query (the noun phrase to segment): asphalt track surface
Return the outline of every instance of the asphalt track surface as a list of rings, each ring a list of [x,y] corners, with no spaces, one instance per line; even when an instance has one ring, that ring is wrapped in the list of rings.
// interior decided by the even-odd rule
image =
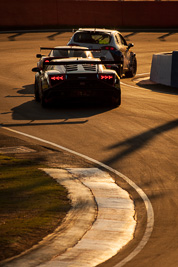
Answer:
[[[177,49],[178,41],[178,34],[171,32],[128,32],[122,33],[129,42],[134,42],[135,46],[133,50],[137,53],[138,67],[137,76],[133,79],[122,79],[122,103],[120,107],[115,109],[110,109],[106,107],[86,106],[69,106],[57,107],[45,110],[41,108],[40,104],[34,101],[33,90],[34,74],[30,71],[36,64],[35,54],[39,52],[39,46],[48,46],[65,45],[73,33],[67,32],[25,33],[12,33],[0,34],[0,57],[1,61],[0,82],[0,122],[3,126],[32,135],[65,147],[94,159],[107,165],[123,174],[130,179],[145,192],[151,202],[154,212],[154,227],[151,235],[147,243],[137,255],[124,265],[128,267],[139,266],[150,266],[157,267],[178,266],[178,215],[177,211],[178,205],[177,183],[178,169],[178,110],[177,106],[178,100],[178,89],[152,84],[147,81],[150,72],[152,53],[169,52]],[[144,204],[139,195],[122,180],[115,176],[116,183],[129,191],[133,198],[138,214],[138,223],[134,239],[114,257],[100,266],[116,266],[136,249],[143,236],[146,225],[146,213]]]

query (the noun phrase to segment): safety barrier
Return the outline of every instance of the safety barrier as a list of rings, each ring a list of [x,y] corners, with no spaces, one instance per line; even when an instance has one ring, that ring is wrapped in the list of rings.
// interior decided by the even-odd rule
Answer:
[[[2,0],[0,3],[0,30],[9,29],[28,29],[54,27],[52,28],[87,26],[95,27],[97,26],[108,27],[125,28],[129,27],[136,28],[174,28],[178,27],[177,13],[178,7],[178,1],[172,1],[165,2],[157,1],[96,1],[92,0],[88,1],[76,0],[78,1],[66,0],[30,0],[26,1],[22,0]]]
[[[150,80],[159,84],[161,84],[169,86],[178,88],[178,51],[173,51],[172,53],[154,54],[152,58],[152,62],[150,76]]]

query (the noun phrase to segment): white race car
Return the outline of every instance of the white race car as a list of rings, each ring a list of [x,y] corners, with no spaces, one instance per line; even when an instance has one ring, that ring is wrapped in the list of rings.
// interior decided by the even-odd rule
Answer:
[[[135,76],[137,69],[137,63],[136,54],[131,51],[130,48],[133,47],[133,43],[128,44],[123,36],[119,31],[115,30],[92,28],[79,28],[74,34],[68,43],[69,46],[77,46],[87,47],[91,49],[99,49],[102,51],[93,52],[94,57],[98,58],[102,58],[106,60],[120,61],[120,63],[118,64],[107,65],[107,68],[115,69],[121,78],[124,74],[127,77],[131,77]]]
[[[43,63],[48,60],[49,57],[52,57],[58,59],[75,57],[90,58],[90,59],[94,57],[93,56],[92,51],[85,47],[73,46],[72,47],[66,46],[58,46],[54,47],[41,47],[40,50],[43,51],[50,51],[48,54],[48,55],[37,54],[36,57],[40,59],[39,60],[36,67],[43,68]]]

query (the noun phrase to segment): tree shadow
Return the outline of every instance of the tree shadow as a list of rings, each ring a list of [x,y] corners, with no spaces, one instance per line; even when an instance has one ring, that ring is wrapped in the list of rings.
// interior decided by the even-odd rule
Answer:
[[[8,37],[9,41],[16,41],[16,38],[26,33],[24,32],[18,32]]]
[[[124,147],[123,151],[120,152],[111,157],[105,161],[105,164],[109,165],[112,164],[117,161],[122,159],[122,158],[126,157],[136,151],[140,149],[144,146],[150,141],[156,137],[156,136],[168,131],[174,129],[178,127],[178,119],[177,119],[164,124],[159,126],[143,133],[135,136],[131,138],[126,139],[125,141],[116,143],[111,146],[106,148],[106,150],[112,150],[116,148],[123,147]]]
[[[61,31],[58,31],[48,36],[47,36],[48,39],[52,41],[55,40],[55,37],[62,34],[63,33],[65,32],[61,30]],[[65,31],[66,32],[66,31]]]
[[[124,35],[124,37],[128,42],[130,40],[129,37],[136,36],[134,35],[138,34],[138,32],[131,32],[131,33]]]
[[[166,41],[165,38],[170,36],[176,33],[177,32],[168,32],[168,33],[161,35],[163,36],[161,36],[157,38],[161,41]]]
[[[44,32],[48,33],[50,32],[53,34],[48,35],[47,38],[52,41],[55,40],[55,37],[62,34],[62,33],[67,32],[71,32],[70,28],[68,31],[68,29],[62,30],[62,29],[60,30],[56,29],[58,30],[53,29],[55,30],[47,30],[49,31],[45,30],[41,29],[42,30],[18,30],[14,32],[11,33],[13,34],[8,37],[9,42],[10,41],[16,41],[16,37],[17,38],[22,35],[24,35],[30,33],[36,33],[40,32],[41,33],[46,33]],[[52,33],[53,32],[55,33]]]
[[[175,34],[178,33],[174,30],[171,31],[171,30],[167,33],[165,33],[158,37],[158,38],[161,42],[165,42],[167,37],[171,37],[170,36]],[[141,30],[139,31],[135,30],[134,32],[130,32],[130,33],[124,35],[124,38],[128,41],[129,41],[129,37],[135,36],[137,34],[143,32],[154,32],[149,30],[144,29],[143,31]]]

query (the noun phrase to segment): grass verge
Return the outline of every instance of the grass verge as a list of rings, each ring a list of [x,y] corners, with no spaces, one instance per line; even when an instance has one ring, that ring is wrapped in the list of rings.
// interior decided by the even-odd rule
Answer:
[[[18,159],[14,157],[10,157],[5,155],[0,155],[0,248],[1,246],[0,255],[0,261],[18,254],[36,244],[44,237],[53,231],[61,222],[70,208],[70,202],[67,196],[67,190],[56,182],[56,181],[39,169],[44,166],[32,159]]]

